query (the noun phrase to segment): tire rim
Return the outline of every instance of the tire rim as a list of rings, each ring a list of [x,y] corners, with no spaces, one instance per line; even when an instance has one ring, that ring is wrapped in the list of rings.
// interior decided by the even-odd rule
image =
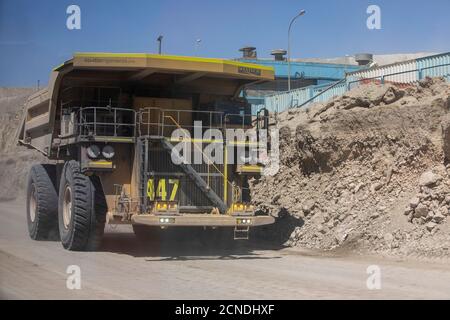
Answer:
[[[34,223],[36,218],[37,204],[36,197],[36,193],[34,184],[33,183],[30,197],[30,206],[29,213],[31,222],[33,222]]]
[[[68,186],[66,186],[64,194],[63,209],[63,220],[64,228],[68,230],[71,221],[72,211],[72,205],[71,188]]]

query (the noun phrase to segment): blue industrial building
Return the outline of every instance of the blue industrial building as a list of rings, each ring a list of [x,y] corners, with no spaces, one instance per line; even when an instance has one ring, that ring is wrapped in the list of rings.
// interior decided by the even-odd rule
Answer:
[[[271,82],[267,83],[258,84],[246,87],[243,93],[251,104],[256,105],[264,104],[264,97],[270,95],[288,90],[288,63],[284,56],[287,52],[283,50],[275,50],[271,53],[276,57],[273,59],[258,59],[256,55],[256,49],[253,47],[245,47],[239,50],[243,52],[243,57],[237,60],[273,67],[275,72],[275,80]],[[337,81],[345,78],[345,73],[360,70],[362,66],[351,64],[339,64],[315,62],[307,62],[291,61],[290,65],[291,81],[291,89],[296,89],[311,86],[319,85]]]
[[[339,64],[294,62],[295,67],[291,67],[291,73],[303,71],[301,79],[318,82],[316,84],[304,86],[297,86],[291,85],[292,91],[280,90],[271,94],[269,91],[257,90],[253,88],[246,89],[245,93],[249,98],[254,115],[262,106],[272,112],[281,112],[289,108],[305,106],[310,103],[317,102],[325,102],[334,97],[340,95],[364,82],[387,83],[403,86],[411,85],[427,77],[442,77],[450,81],[450,52],[440,53],[409,60],[405,60],[379,66],[366,62],[374,60],[371,54],[356,54],[355,59],[361,66]],[[286,68],[278,68],[278,76],[274,83],[284,80]],[[278,66],[277,60],[273,65]],[[277,67],[274,71],[277,75]]]

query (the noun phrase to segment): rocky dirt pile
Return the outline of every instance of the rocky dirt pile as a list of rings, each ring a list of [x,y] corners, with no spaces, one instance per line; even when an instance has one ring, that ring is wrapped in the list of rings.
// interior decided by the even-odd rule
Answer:
[[[418,225],[426,224],[426,229],[432,233],[436,232],[438,224],[442,223],[449,214],[450,206],[450,186],[447,180],[449,180],[441,178],[446,176],[445,170],[440,173],[442,174],[436,174],[432,171],[426,171],[419,179],[420,192],[417,193],[410,201],[405,210],[404,214],[408,216],[408,221]]]
[[[15,137],[18,125],[19,125],[23,110],[23,106],[27,98],[36,90],[29,88],[0,88],[0,201],[7,200],[11,200],[24,196],[26,178],[30,167],[35,163],[45,161],[45,158],[37,152],[16,145]]]
[[[279,237],[286,236],[286,244],[324,250],[350,249],[359,252],[386,252],[390,254],[409,255],[448,256],[450,248],[450,164],[449,139],[450,85],[442,79],[427,79],[414,86],[401,89],[391,85],[363,85],[327,103],[313,105],[307,110],[290,110],[278,115],[278,124],[280,131],[280,170],[276,175],[263,177],[251,181],[251,190],[254,203],[259,209],[278,217],[278,225],[270,229]]]

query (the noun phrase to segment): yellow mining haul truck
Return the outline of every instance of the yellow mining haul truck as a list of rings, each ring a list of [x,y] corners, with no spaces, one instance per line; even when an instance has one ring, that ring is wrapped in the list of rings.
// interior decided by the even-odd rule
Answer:
[[[181,163],[173,160],[182,154],[173,152],[174,146],[181,141],[173,138],[174,131],[179,129],[188,134],[198,129],[203,134],[207,129],[251,128],[257,123],[269,124],[265,119],[252,117],[249,103],[239,95],[245,85],[272,80],[275,76],[272,68],[229,60],[176,56],[145,54],[79,53],[53,70],[47,88],[31,96],[27,102],[18,138],[19,143],[39,151],[49,158],[49,164],[34,165],[29,174],[27,197],[27,219],[30,236],[34,239],[45,239],[52,230],[58,230],[63,246],[70,250],[95,250],[101,240],[105,224],[132,224],[138,238],[145,239],[156,229],[183,226],[214,228],[225,227],[234,228],[235,238],[248,238],[249,227],[274,223],[271,216],[256,214],[250,203],[247,177],[260,174],[261,167],[257,165],[238,165],[227,161],[228,147],[224,147],[223,163],[188,163],[183,156]],[[192,152],[201,150],[212,139],[194,139],[188,135],[181,139],[182,143],[194,143]],[[233,140],[235,144],[250,142]]]

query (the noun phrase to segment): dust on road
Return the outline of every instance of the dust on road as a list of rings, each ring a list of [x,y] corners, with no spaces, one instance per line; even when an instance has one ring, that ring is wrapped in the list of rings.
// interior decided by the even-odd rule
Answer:
[[[328,299],[430,298],[450,299],[450,267],[444,263],[427,263],[385,260],[378,257],[331,256],[289,248],[249,243],[229,248],[221,246],[210,246],[206,249],[194,239],[167,239],[162,243],[152,243],[145,248],[137,243],[129,227],[123,226],[113,229],[107,228],[104,245],[99,252],[70,252],[63,249],[58,241],[37,242],[30,240],[27,234],[23,204],[19,202],[5,202],[0,204],[0,298],[5,299],[196,299]],[[81,269],[81,290],[69,290],[66,286],[67,277],[66,270],[69,265],[78,265]],[[366,285],[368,275],[366,271],[369,265],[378,265],[381,271],[381,290],[369,290]]]

